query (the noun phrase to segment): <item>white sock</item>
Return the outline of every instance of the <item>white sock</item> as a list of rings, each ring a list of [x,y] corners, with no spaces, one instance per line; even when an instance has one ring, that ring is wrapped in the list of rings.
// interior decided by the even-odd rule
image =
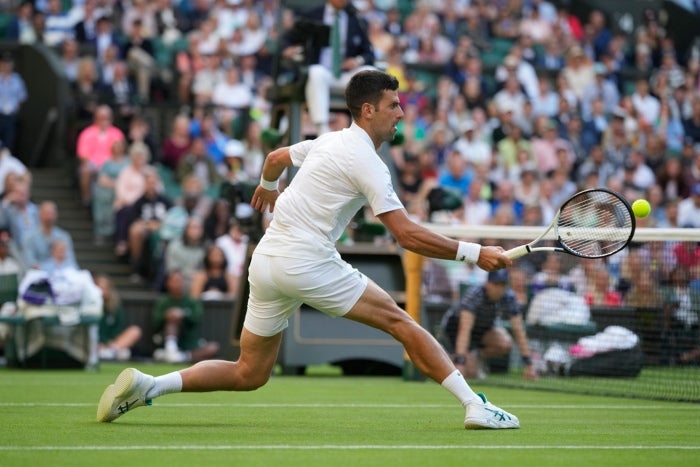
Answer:
[[[441,385],[455,396],[465,408],[469,403],[476,402],[481,403],[482,401],[480,397],[473,391],[462,375],[458,370],[456,370],[442,381]]]
[[[175,371],[170,373],[156,377],[155,380],[155,385],[151,389],[146,396],[147,399],[152,399],[167,394],[181,392],[182,388],[182,378],[179,371]]]

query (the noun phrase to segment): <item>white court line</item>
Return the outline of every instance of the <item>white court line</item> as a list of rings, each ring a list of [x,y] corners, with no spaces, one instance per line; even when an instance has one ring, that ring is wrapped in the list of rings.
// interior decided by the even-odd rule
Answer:
[[[5,451],[139,451],[143,450],[154,451],[241,451],[245,450],[262,451],[274,450],[281,451],[285,450],[296,451],[319,450],[341,451],[382,450],[398,451],[403,450],[467,450],[471,451],[476,450],[688,450],[692,451],[700,450],[700,446],[662,445],[633,445],[629,446],[617,445],[610,446],[590,445],[495,445],[488,446],[478,445],[180,445],[106,446],[85,445],[87,446],[0,446],[0,452]]]
[[[154,402],[154,406],[161,407],[197,407],[266,408],[400,408],[412,409],[421,408],[425,409],[440,408],[454,408],[456,404],[390,404],[322,403],[318,404],[312,403],[166,403]],[[618,405],[608,404],[586,405],[564,404],[509,404],[508,409],[554,409],[569,410],[592,409],[623,410],[688,410],[688,403],[671,403],[667,405]],[[25,402],[0,402],[0,407],[94,407],[97,403]]]

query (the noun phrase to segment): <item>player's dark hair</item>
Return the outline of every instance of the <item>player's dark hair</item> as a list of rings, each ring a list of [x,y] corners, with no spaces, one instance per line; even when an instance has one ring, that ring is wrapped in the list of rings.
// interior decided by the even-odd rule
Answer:
[[[360,116],[363,103],[369,103],[376,107],[381,99],[385,90],[389,90],[393,91],[398,89],[398,80],[393,76],[381,71],[375,70],[366,70],[357,73],[352,77],[345,90],[345,98],[346,104],[353,118],[356,119]]]

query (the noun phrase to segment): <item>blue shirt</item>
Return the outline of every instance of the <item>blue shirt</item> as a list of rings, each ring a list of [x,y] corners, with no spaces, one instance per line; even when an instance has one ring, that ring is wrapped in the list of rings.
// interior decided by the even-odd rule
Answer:
[[[26,234],[22,241],[22,249],[26,264],[30,267],[42,264],[44,261],[48,260],[51,256],[50,252],[52,243],[58,240],[63,241],[66,246],[66,262],[72,261],[75,264],[75,257],[72,239],[69,233],[58,227],[53,227],[49,236],[45,236],[39,225]]]
[[[13,72],[8,76],[0,75],[0,114],[5,115],[13,115],[17,113],[22,102],[26,101],[27,93],[24,82],[18,73]]]
[[[471,183],[471,177],[467,172],[459,178],[455,178],[451,173],[447,172],[441,175],[439,179],[439,185],[444,188],[450,188],[460,193],[462,197],[466,196],[468,193],[469,187]]]
[[[39,225],[38,210],[38,206],[34,203],[28,201],[26,208],[23,210],[18,209],[14,204],[8,204],[5,210],[7,225],[10,231],[11,236],[19,246],[23,245],[23,239],[29,234],[27,233]]]

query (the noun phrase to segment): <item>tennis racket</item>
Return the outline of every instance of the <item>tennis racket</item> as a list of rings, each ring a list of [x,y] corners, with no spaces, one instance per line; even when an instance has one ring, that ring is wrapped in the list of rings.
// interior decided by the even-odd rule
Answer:
[[[564,252],[583,258],[603,258],[618,252],[627,246],[633,237],[636,224],[630,204],[618,194],[610,190],[600,188],[587,190],[576,193],[563,203],[548,228],[538,237],[529,243],[506,251],[505,255],[512,259],[519,258],[533,252],[542,251]],[[559,246],[536,246],[554,227]]]

